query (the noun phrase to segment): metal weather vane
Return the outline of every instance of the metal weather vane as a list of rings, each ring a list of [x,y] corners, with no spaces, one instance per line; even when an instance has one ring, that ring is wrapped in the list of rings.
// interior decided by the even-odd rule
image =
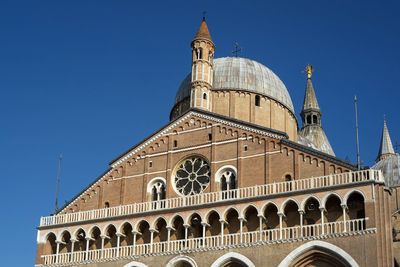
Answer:
[[[240,47],[239,46],[238,42],[235,42],[235,48],[232,52],[232,54],[236,57],[238,57],[238,53],[241,53],[242,52],[242,48]]]

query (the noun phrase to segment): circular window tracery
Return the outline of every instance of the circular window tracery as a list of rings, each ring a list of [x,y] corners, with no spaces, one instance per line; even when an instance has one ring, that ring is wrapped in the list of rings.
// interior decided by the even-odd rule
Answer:
[[[174,174],[175,188],[179,194],[187,196],[198,194],[204,191],[207,187],[210,182],[210,167],[207,161],[200,157],[193,157],[182,160],[177,166]]]

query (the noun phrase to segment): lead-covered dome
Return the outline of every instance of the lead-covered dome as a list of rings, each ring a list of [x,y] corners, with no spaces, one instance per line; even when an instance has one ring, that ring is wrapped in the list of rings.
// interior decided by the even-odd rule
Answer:
[[[275,73],[265,66],[255,61],[249,59],[236,57],[214,58],[213,67],[214,73],[212,90],[231,90],[246,91],[263,95],[273,99],[277,101],[289,109],[294,115],[294,108],[289,94],[285,85]],[[189,74],[184,80],[180,86],[176,95],[175,104],[190,96],[191,74]]]

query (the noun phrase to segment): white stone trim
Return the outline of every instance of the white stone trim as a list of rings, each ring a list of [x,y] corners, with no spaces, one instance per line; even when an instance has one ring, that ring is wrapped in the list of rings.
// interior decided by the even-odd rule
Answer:
[[[248,258],[241,254],[234,252],[230,252],[225,254],[216,260],[211,266],[212,267],[219,267],[226,263],[227,262],[232,259],[236,259],[245,264],[246,264],[247,267],[255,267],[254,263],[249,260]]]
[[[166,267],[171,267],[175,266],[175,264],[181,261],[183,261],[190,264],[192,267],[196,267],[198,266],[195,261],[191,258],[187,256],[183,255],[181,255],[176,257],[175,257],[169,261]]]
[[[131,262],[123,266],[124,267],[148,267],[148,266],[140,262],[134,261],[132,262]]]
[[[221,167],[220,167],[215,174],[214,179],[215,183],[220,183],[221,174],[227,170],[232,170],[234,173],[236,181],[238,180],[237,168],[235,166],[231,165],[225,165]]]
[[[360,267],[357,263],[349,254],[339,247],[324,241],[315,240],[304,244],[294,250],[286,256],[284,260],[280,263],[278,267],[289,267],[292,262],[294,261],[303,254],[314,249],[320,249],[324,251],[328,250],[331,253],[339,257],[351,266],[354,267]]]
[[[147,194],[152,194],[152,188],[154,184],[158,182],[162,183],[165,187],[166,189],[166,179],[163,177],[156,177],[152,179],[147,183]],[[163,171],[164,173],[166,172],[164,171]]]

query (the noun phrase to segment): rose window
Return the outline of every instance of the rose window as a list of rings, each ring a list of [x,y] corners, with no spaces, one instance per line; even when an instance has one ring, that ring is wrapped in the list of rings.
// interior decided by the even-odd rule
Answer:
[[[199,194],[206,189],[210,181],[210,167],[207,161],[201,158],[196,157],[186,159],[179,163],[176,169],[174,177],[175,185],[176,190],[181,194],[186,196],[191,195]]]

